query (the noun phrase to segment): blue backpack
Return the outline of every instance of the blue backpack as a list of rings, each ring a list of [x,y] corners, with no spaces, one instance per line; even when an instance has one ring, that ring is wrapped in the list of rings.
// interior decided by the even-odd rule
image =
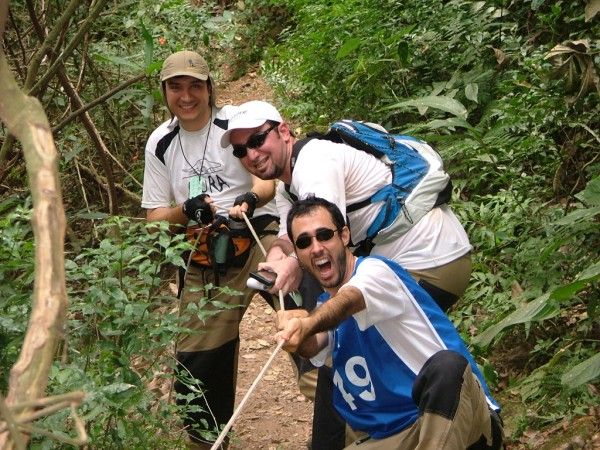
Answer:
[[[394,224],[394,236],[402,235],[408,230],[433,208],[449,202],[452,192],[452,184],[449,176],[443,169],[441,157],[426,143],[409,136],[390,134],[378,125],[351,120],[342,120],[333,123],[327,133],[310,133],[307,138],[299,140],[294,144],[291,161],[292,172],[301,148],[312,139],[323,139],[345,144],[373,155],[384,162],[392,172],[392,182],[362,201],[346,206],[347,214],[356,211],[371,203],[380,202],[385,203],[380,212],[368,229],[366,241],[354,245],[365,246],[364,250],[368,253],[374,244],[373,240],[381,230]],[[286,184],[285,188],[293,202],[298,197],[290,192],[290,186]]]

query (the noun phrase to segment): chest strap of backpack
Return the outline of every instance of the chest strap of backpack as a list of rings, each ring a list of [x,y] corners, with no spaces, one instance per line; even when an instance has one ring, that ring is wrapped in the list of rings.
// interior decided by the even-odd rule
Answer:
[[[316,136],[311,136],[298,140],[293,144],[292,150],[292,154],[290,160],[290,175],[292,176],[295,165],[300,152],[303,147],[311,140]],[[284,186],[285,190],[292,202],[298,201],[298,196],[292,193],[290,184],[285,183]]]

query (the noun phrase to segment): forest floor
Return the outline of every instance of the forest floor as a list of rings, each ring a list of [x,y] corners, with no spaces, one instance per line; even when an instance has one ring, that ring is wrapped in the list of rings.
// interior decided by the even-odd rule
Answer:
[[[267,450],[283,449],[288,450],[302,450],[307,448],[306,444],[310,437],[313,403],[305,398],[299,391],[291,360],[285,351],[279,351],[265,375],[259,382],[241,412],[240,418],[234,426],[235,436],[231,449],[240,450],[258,449]],[[260,297],[256,296],[247,311],[241,324],[240,334],[241,338],[236,400],[236,405],[240,402],[275,349],[275,344],[272,338],[276,331],[276,315],[270,306]]]
[[[236,450],[306,450],[311,430],[313,404],[299,392],[291,362],[285,351],[280,351],[246,403],[233,427],[235,436],[229,449]],[[240,330],[240,353],[237,386],[236,405],[240,402],[275,349],[272,337],[276,332],[275,312],[257,295],[245,314]],[[542,430],[525,429],[517,439],[508,439],[506,450],[525,450],[529,449],[544,450],[600,450],[600,407],[583,416],[572,420],[565,419]],[[238,104],[251,99],[273,100],[273,92],[261,77],[252,72],[238,79],[219,85],[219,101],[225,104]],[[507,390],[494,394],[503,407],[503,416],[507,436],[512,436],[519,426],[519,422],[526,412],[526,406],[520,401],[519,396]]]

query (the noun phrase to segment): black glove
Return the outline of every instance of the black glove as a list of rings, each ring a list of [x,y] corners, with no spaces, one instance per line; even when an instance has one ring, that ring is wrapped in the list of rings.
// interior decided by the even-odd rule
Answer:
[[[182,208],[183,212],[190,220],[194,220],[201,224],[208,225],[214,220],[214,215],[210,206],[211,205],[204,200],[209,196],[206,194],[202,194],[187,200],[183,203]]]
[[[246,213],[247,217],[252,217],[257,205],[259,198],[257,194],[251,191],[250,191],[236,197],[234,201],[233,206],[238,206],[245,202],[248,206]]]

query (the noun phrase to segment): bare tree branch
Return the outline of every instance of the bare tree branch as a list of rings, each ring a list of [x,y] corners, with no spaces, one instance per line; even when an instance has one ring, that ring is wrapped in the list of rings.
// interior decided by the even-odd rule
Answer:
[[[44,83],[39,82],[35,84],[36,88],[31,89],[38,74],[39,67],[44,57],[48,55],[50,50],[52,50],[52,46],[57,40],[73,16],[74,12],[82,3],[78,0],[71,0],[63,12],[54,25],[54,27],[47,36],[41,35],[45,37],[40,39],[41,45],[32,58],[29,63],[27,77],[24,86],[25,91],[30,90],[30,94],[33,95],[37,89],[49,81],[49,77],[45,78]],[[31,6],[28,1],[29,13],[35,15],[35,11],[32,4]],[[44,33],[38,22],[35,31]],[[45,75],[49,73],[47,71]]]
[[[107,184],[106,179],[99,174],[93,167],[88,167],[79,162],[79,166],[84,173],[88,176],[94,179],[103,189],[107,190]],[[116,188],[130,201],[137,206],[141,203],[141,199],[139,195],[129,190],[120,184],[115,184]]]
[[[71,55],[74,49],[78,46],[105,6],[109,0],[98,0],[89,12],[85,21],[79,27],[77,32],[48,70],[36,83],[30,90],[30,94],[34,95],[55,75],[62,65],[65,59]],[[72,0],[72,2],[80,3],[80,0]]]
[[[110,153],[101,136],[87,112],[84,112],[80,117],[80,119],[95,146],[106,176],[109,202],[109,212],[114,215],[118,213],[118,203],[116,199],[115,182],[112,167],[107,157]],[[83,108],[84,106],[82,101],[66,74],[65,68],[61,68],[58,73],[61,83],[72,103],[79,109]]]
[[[73,112],[68,116],[61,122],[52,129],[53,133],[56,133],[73,120],[83,113],[89,110],[102,103],[117,93],[138,81],[143,80],[148,75],[144,74],[140,74],[120,84],[116,87],[100,97],[99,97],[76,111]]]

